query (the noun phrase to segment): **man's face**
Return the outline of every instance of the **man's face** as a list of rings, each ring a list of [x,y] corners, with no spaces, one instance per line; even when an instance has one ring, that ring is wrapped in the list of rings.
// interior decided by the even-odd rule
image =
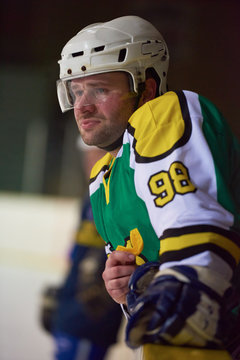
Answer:
[[[123,72],[111,72],[109,73],[94,75],[72,80],[69,85],[71,94],[74,100],[74,114],[79,130],[84,142],[89,145],[95,145],[101,147],[105,147],[110,145],[120,137],[126,128],[128,120],[132,114],[134,110],[135,99],[130,94],[128,75]]]

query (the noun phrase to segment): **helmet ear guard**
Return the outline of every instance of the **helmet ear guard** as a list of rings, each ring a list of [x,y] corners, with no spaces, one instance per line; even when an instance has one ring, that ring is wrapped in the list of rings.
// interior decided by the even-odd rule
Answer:
[[[63,112],[73,108],[69,101],[67,92],[66,81],[76,78],[116,71],[121,71],[129,73],[133,81],[133,91],[138,94],[140,84],[145,82],[146,78],[146,70],[151,68],[154,74],[153,78],[157,81],[159,90],[156,95],[166,92],[166,78],[169,58],[167,46],[162,36],[152,24],[142,18],[135,16],[124,16],[105,23],[99,23],[87,26],[83,29],[66,44],[62,51],[62,57],[59,61],[60,67],[60,79],[57,84],[57,90],[60,107]]]

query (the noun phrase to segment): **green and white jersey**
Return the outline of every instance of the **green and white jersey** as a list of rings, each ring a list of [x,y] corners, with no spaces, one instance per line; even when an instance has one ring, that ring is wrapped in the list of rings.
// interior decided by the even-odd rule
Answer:
[[[229,281],[233,270],[240,259],[240,236],[239,215],[240,193],[239,189],[240,179],[240,152],[239,145],[219,112],[211,102],[195,93],[187,91],[169,92],[147,103],[138,109],[131,117],[123,138],[123,144],[115,159],[108,152],[92,169],[90,184],[90,193],[95,223],[99,233],[105,241],[107,253],[116,249],[129,251],[137,255],[137,263],[141,264],[145,262],[159,260],[162,268],[180,264],[208,266],[222,274]]]

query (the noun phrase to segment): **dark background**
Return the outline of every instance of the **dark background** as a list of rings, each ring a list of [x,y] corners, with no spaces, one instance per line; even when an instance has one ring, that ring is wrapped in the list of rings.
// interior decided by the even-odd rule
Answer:
[[[240,0],[234,0],[127,0],[116,1],[105,0],[99,1],[51,0],[47,1],[1,0],[0,7],[0,185],[0,191],[61,196],[81,196],[86,185],[82,174],[81,155],[76,146],[78,132],[72,112],[62,114],[57,103],[56,90],[56,82],[59,72],[57,61],[66,42],[85,26],[91,23],[107,21],[123,15],[138,15],[152,22],[164,36],[170,50],[170,64],[168,82],[170,89],[186,89],[196,91],[212,100],[228,120],[234,132],[240,138],[239,112],[240,106],[239,86],[240,78],[239,66],[240,62]]]

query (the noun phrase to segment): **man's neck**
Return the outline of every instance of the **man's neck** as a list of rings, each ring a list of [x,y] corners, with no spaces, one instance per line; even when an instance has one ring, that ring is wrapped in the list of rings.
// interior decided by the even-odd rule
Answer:
[[[119,150],[122,145],[123,141],[123,136],[124,132],[120,137],[111,144],[107,145],[109,146],[101,147],[99,145],[99,148],[108,152],[111,154],[115,154],[115,155],[117,154]]]
[[[114,157],[116,157],[120,149],[120,147],[119,147],[111,151],[108,152]]]

